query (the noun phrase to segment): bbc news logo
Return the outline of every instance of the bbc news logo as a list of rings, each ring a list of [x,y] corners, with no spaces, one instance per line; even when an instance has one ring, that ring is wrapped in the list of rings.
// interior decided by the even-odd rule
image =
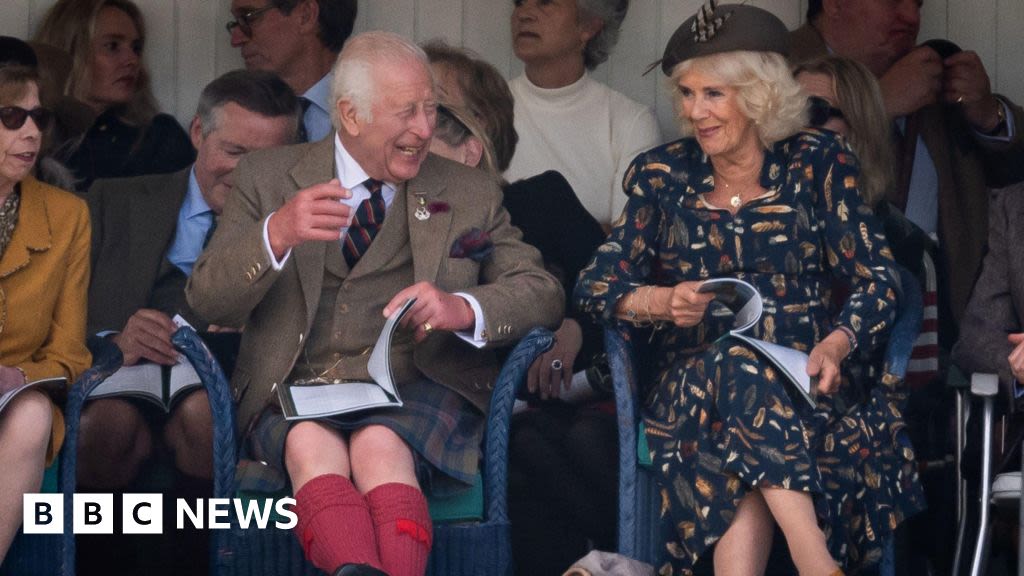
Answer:
[[[297,523],[297,517],[293,509],[296,501],[292,498],[253,500],[219,498],[187,500],[180,498],[175,503],[175,528],[182,531],[187,525],[200,529],[227,529],[231,527],[230,519],[233,513],[238,526],[247,530],[252,524],[261,530],[270,527],[285,530],[292,529]],[[163,534],[164,503],[162,493],[122,494],[121,534]],[[114,494],[79,494],[73,495],[72,525],[74,534],[113,534],[115,519]],[[64,496],[60,494],[44,494],[28,493],[23,496],[23,529],[26,534],[62,534],[64,530]]]

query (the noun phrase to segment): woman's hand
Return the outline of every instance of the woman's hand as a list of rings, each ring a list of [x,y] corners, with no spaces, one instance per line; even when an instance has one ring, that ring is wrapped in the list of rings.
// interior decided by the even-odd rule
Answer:
[[[551,349],[538,357],[530,367],[528,372],[527,389],[532,394],[539,394],[541,399],[556,398],[560,395],[559,384],[564,389],[568,389],[573,373],[573,365],[582,345],[582,331],[580,326],[574,319],[566,318],[555,333],[555,341]],[[553,365],[562,367],[558,370],[554,369]]]
[[[677,327],[693,327],[702,321],[708,305],[715,298],[713,293],[701,293],[697,292],[703,281],[688,281],[677,284],[671,288],[667,306],[669,318]]]
[[[10,391],[18,388],[22,386],[26,383],[25,375],[19,370],[15,368],[0,365],[0,394],[4,394]]]
[[[846,358],[850,351],[850,340],[842,330],[835,330],[812,349],[806,370],[809,376],[818,378],[818,384],[817,388],[820,393],[831,395],[838,390],[841,380],[839,368],[842,360]]]

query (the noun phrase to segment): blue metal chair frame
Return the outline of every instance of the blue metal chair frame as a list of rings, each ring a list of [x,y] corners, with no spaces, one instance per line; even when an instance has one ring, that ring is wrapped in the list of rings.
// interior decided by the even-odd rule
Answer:
[[[659,499],[655,472],[640,466],[638,458],[638,434],[642,399],[639,395],[642,382],[648,381],[648,374],[643,372],[650,366],[645,345],[646,332],[625,327],[605,329],[605,345],[612,377],[619,425],[620,469],[618,540],[620,554],[653,564],[661,557],[661,543],[659,539]],[[901,378],[905,376],[912,349],[920,327],[923,305],[919,284],[909,271],[899,268],[903,294],[895,323],[891,331],[884,358],[887,372]],[[888,538],[879,573],[884,576],[894,574],[894,551],[892,539]]]

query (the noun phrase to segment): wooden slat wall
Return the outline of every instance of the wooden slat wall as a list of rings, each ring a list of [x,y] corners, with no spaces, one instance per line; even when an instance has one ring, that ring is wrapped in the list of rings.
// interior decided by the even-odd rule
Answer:
[[[190,120],[201,88],[219,74],[242,65],[236,49],[231,48],[224,23],[230,19],[228,0],[136,0],[145,14],[149,29],[146,56],[153,78],[154,89],[163,108],[176,115],[184,125]],[[388,29],[422,41],[438,37],[472,49],[489,60],[509,77],[519,74],[523,68],[512,53],[508,27],[513,0],[362,0],[356,30]],[[1024,67],[1017,65],[1024,51],[1024,0],[930,0],[925,3],[920,39],[947,38],[978,52],[989,71],[994,88],[1018,102],[1024,102]],[[677,25],[696,10],[703,0],[633,0],[618,46],[609,61],[597,69],[594,76],[639,101],[655,108],[666,137],[675,134],[671,104],[663,88],[662,76],[655,72],[643,77],[639,73],[659,55]],[[44,13],[56,0],[0,0],[0,34],[27,37],[35,30]],[[753,0],[754,4],[775,12],[788,26],[795,27],[802,21],[808,0]]]

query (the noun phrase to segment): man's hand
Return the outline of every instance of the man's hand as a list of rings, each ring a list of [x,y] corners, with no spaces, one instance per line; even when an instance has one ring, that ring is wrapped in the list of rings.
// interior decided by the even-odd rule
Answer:
[[[992,132],[1000,121],[999,111],[1000,103],[992,94],[989,77],[978,55],[972,51],[962,51],[944,60],[945,72],[943,87],[943,97],[946,103],[960,105],[967,120],[977,130],[984,133]]]
[[[574,319],[566,318],[555,333],[555,339],[552,348],[537,358],[529,368],[527,383],[528,391],[533,394],[539,394],[541,399],[555,398],[559,397],[560,391],[559,386],[567,390],[573,377],[573,365],[582,345],[582,332],[579,324]],[[557,360],[563,367],[559,370],[554,370],[551,364]]]
[[[1024,383],[1024,333],[1012,333],[1007,336],[1009,342],[1015,346],[1008,358],[1011,370],[1015,378],[1019,382]]]
[[[713,293],[701,293],[697,292],[703,281],[687,281],[674,285],[669,296],[668,308],[670,319],[677,327],[694,327],[702,321],[708,305],[715,298]],[[640,311],[641,319],[644,311]]]
[[[936,51],[926,46],[919,46],[895,62],[879,80],[882,95],[888,115],[892,118],[908,115],[938,100],[943,88],[943,62]]]
[[[130,317],[123,330],[110,338],[120,349],[124,357],[123,366],[133,366],[143,358],[162,365],[172,365],[176,363],[178,354],[171,342],[171,338],[177,327],[168,315],[153,309],[140,309]]]
[[[841,382],[840,363],[846,358],[850,351],[850,343],[846,334],[840,330],[835,330],[813,348],[810,354],[806,371],[809,376],[818,378],[818,392],[831,395],[837,391]]]
[[[339,180],[333,179],[328,182],[320,184],[301,190],[271,216],[267,228],[269,243],[276,259],[280,260],[290,249],[307,241],[338,241],[341,237],[341,228],[349,226],[351,219],[351,209],[338,200],[351,197],[351,192],[341,186]]]
[[[0,365],[0,394],[4,394],[8,392],[16,389],[26,384],[26,380],[24,374],[16,368]]]
[[[416,298],[416,301],[404,317],[400,325],[402,328],[414,328],[414,340],[419,343],[432,331],[463,331],[475,327],[475,316],[469,303],[463,298],[440,290],[430,282],[420,282],[404,289],[394,296],[384,309],[383,314],[387,318],[410,298]]]

